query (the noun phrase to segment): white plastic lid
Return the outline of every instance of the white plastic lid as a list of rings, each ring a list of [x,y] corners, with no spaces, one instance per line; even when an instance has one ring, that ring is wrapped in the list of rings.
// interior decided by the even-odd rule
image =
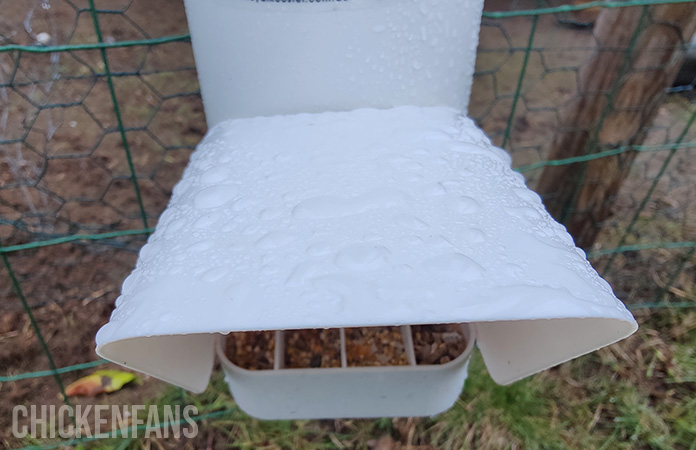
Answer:
[[[142,249],[135,271],[126,279],[111,320],[97,333],[97,353],[105,358],[197,392],[205,389],[213,366],[214,335],[231,331],[465,322],[474,323],[479,346],[492,377],[503,385],[621,339],[636,331],[636,322],[608,285],[591,267],[583,251],[575,247],[571,236],[545,210],[539,197],[526,187],[522,176],[510,169],[511,160],[503,150],[494,147],[473,122],[449,108],[402,108],[231,120],[212,128],[195,153],[153,235]]]

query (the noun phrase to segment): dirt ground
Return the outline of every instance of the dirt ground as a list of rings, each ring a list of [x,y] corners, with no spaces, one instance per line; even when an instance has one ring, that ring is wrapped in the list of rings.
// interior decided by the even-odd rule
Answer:
[[[97,75],[105,69],[98,51],[82,51],[47,55],[0,53],[0,84],[7,83],[12,87],[0,87],[0,140],[20,141],[0,144],[0,237],[3,247],[68,233],[95,233],[142,228],[144,224],[137,203],[105,78]],[[176,43],[157,47],[109,51],[109,60],[118,99],[147,216],[147,226],[154,226],[188,160],[189,154],[206,130],[190,43]],[[108,319],[123,280],[132,269],[145,237],[136,236],[97,243],[66,244],[9,254],[10,262],[58,368],[95,360],[94,335]],[[42,8],[42,2],[2,0],[0,10],[0,43],[34,44],[40,32],[50,33],[51,45],[95,42],[90,14],[80,10],[87,2],[48,1],[49,9]],[[49,369],[48,362],[4,267],[0,275],[0,373],[4,376]],[[105,41],[134,40],[187,33],[183,4],[166,0],[144,1],[95,1],[99,9],[127,9],[127,14],[103,14],[101,23]],[[58,387],[52,377],[0,383],[0,435],[9,436],[12,406],[22,404],[61,404]],[[129,404],[155,397],[165,385],[141,375],[142,385],[87,402]],[[65,386],[90,371],[82,371],[61,376]]]
[[[96,233],[143,228],[144,224],[116,123],[100,52],[85,50],[59,54],[34,54],[0,53],[0,137],[8,142],[0,144],[0,237],[3,247],[72,233]],[[174,43],[159,46],[108,50],[108,55],[133,161],[148,226],[154,226],[188,160],[191,150],[207,130],[189,43]],[[9,261],[58,367],[96,360],[93,335],[108,319],[122,282],[134,266],[144,235],[98,242],[72,243],[9,253]],[[508,148],[518,166],[542,161],[559,121],[557,109],[577,95],[576,69],[591,55],[592,29],[562,26],[554,15],[540,18],[539,33],[530,61]],[[532,19],[516,18],[483,23],[470,114],[498,144],[502,142]],[[638,229],[642,242],[696,240],[696,161],[687,149],[678,151],[644,213]],[[0,0],[0,43],[33,44],[41,31],[50,34],[50,44],[94,42],[94,31],[83,1],[51,0],[46,10],[35,0]],[[123,41],[187,33],[183,4],[169,0],[97,0],[97,7],[124,13],[101,14],[105,41]],[[48,369],[48,362],[4,267],[0,272],[0,376]],[[685,251],[654,250],[621,254],[609,276],[619,297],[634,303],[654,300]],[[607,224],[595,250],[612,247],[664,161],[666,152],[641,154],[617,200],[614,218]],[[51,377],[0,383],[0,436],[8,435],[12,406],[19,404],[60,404],[58,387]],[[692,109],[692,105],[675,96],[662,107],[646,143],[661,144],[675,140]],[[141,376],[142,384],[92,401],[125,405],[158,395],[164,384]],[[693,300],[693,261],[677,281],[674,298]],[[487,2],[487,10],[518,9],[533,3],[504,1]],[[90,371],[77,371],[60,376],[66,385]],[[532,186],[537,172],[526,174]]]

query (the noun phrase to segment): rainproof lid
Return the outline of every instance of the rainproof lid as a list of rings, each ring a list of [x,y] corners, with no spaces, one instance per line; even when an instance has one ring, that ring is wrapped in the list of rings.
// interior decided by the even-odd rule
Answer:
[[[196,151],[155,231],[141,251],[136,268],[125,281],[112,318],[97,334],[97,354],[108,359],[197,392],[205,389],[213,366],[214,335],[231,331],[468,322],[476,328],[477,342],[492,377],[503,385],[629,336],[637,327],[632,316],[595,271],[565,229],[550,217],[538,196],[526,187],[522,176],[512,170],[509,155],[492,144],[471,120],[446,107],[400,107],[387,110],[362,109],[350,112],[291,115],[226,121],[211,129]]]

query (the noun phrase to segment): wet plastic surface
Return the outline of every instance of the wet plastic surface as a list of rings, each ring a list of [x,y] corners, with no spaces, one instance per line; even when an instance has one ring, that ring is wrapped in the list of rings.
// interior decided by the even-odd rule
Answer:
[[[195,153],[155,231],[141,251],[136,269],[126,280],[114,314],[97,336],[98,351],[102,356],[190,388],[204,389],[213,363],[208,354],[195,350],[213,339],[205,334],[235,331],[465,322],[474,324],[484,359],[495,381],[507,383],[621,339],[636,330],[635,321],[562,226],[549,217],[538,196],[525,186],[523,177],[511,169],[509,155],[494,146],[471,121],[450,108],[401,107],[387,110],[363,109],[345,113],[304,114],[228,121],[212,129]],[[194,335],[191,348],[166,344],[176,335]],[[150,344],[162,354],[159,359],[139,357]]]

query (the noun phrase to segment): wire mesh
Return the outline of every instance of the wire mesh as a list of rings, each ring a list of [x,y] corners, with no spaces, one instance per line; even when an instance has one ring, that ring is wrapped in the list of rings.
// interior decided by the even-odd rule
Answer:
[[[0,274],[0,316],[18,319],[15,310],[23,310],[34,330],[33,353],[23,361],[0,360],[7,369],[0,383],[52,376],[63,392],[61,374],[102,365],[103,361],[88,361],[94,326],[106,320],[123,279],[133,266],[138,251],[153,228],[187,162],[190,153],[206,131],[195,68],[182,3],[163,0],[0,0],[0,249],[5,269]],[[647,64],[641,54],[683,54],[691,37],[683,32],[673,44],[645,42],[644,33],[653,26],[676,27],[655,18],[657,5],[686,3],[692,0],[594,2],[565,5],[518,0],[513,2],[487,1],[482,24],[469,114],[493,140],[511,153],[515,166],[534,188],[547,167],[583,167],[571,186],[576,196],[591,182],[588,163],[627,156],[622,188],[605,200],[613,214],[595,225],[600,233],[587,254],[632,309],[690,308],[696,305],[694,254],[696,250],[696,166],[694,160],[696,107],[682,95],[656,95],[655,117],[642,118],[643,111],[625,103],[621,90],[628,82],[682,61],[676,56],[661,65]],[[568,115],[589,93],[603,98],[599,119],[580,128],[588,137],[581,154],[550,160],[559,133],[566,132]],[[55,309],[74,303],[99,319],[73,340],[81,340],[77,357],[62,344],[41,334]],[[638,14],[628,44],[615,48],[603,46],[592,26],[601,10],[635,10]],[[585,69],[600,52],[610,52],[619,64],[614,81],[598,92],[586,92]],[[637,113],[640,126],[629,133],[613,132],[631,124],[611,121],[621,112]],[[568,220],[577,212],[572,201],[560,219]],[[693,85],[678,90],[689,92]]]

